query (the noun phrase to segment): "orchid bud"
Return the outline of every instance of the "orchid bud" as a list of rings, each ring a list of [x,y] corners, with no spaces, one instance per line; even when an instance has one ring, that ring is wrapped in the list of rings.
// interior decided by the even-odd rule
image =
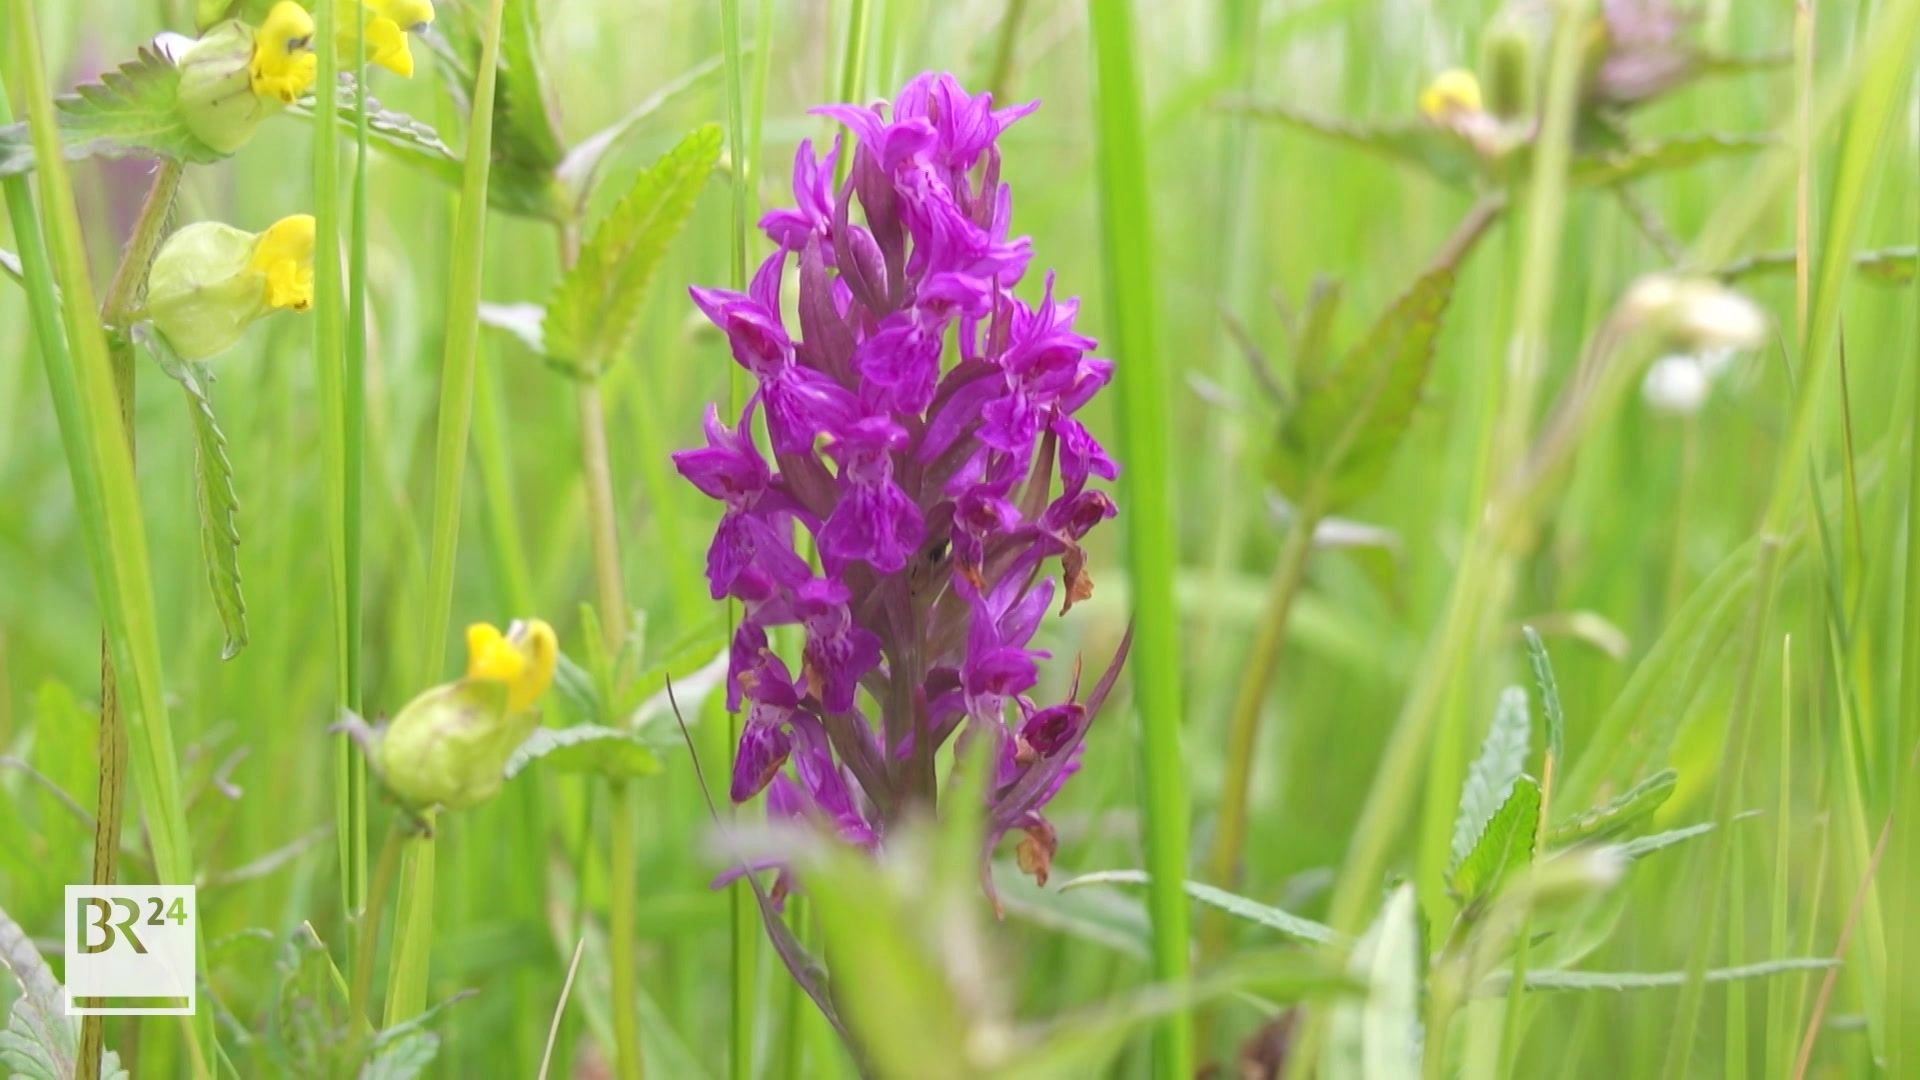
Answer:
[[[476,624],[467,631],[469,660],[466,677],[425,691],[402,709],[380,735],[374,762],[386,786],[407,805],[417,809],[463,809],[491,799],[504,784],[507,761],[539,722],[534,706],[551,681],[559,653],[554,632],[543,620],[515,621],[504,634],[489,624]]]
[[[280,0],[257,31],[239,20],[228,20],[211,28],[179,56],[180,80],[176,105],[188,129],[206,145],[223,154],[233,153],[250,139],[257,126],[306,93],[314,82],[317,60],[312,51],[314,24],[306,10],[292,0]]]
[[[162,246],[148,275],[146,314],[181,359],[201,361],[234,345],[253,321],[281,309],[303,311],[312,306],[314,219],[301,213],[281,219],[259,235],[216,222],[193,223],[175,232]]]

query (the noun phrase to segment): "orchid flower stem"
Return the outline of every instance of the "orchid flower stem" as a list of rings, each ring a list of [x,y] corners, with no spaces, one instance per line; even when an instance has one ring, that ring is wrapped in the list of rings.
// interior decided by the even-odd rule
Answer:
[[[121,423],[131,455],[135,445],[132,415],[135,387],[134,347],[126,331],[130,313],[138,307],[148,270],[166,229],[184,170],[184,163],[168,158],[159,165],[102,303],[102,320],[107,330],[114,385]],[[98,752],[97,803],[92,859],[92,883],[113,886],[117,876],[117,859],[121,841],[128,746],[108,643],[103,633],[100,663],[100,722]],[[103,1016],[89,1015],[82,1018],[80,1051],[76,1067],[78,1080],[92,1080],[99,1075],[103,1043]]]
[[[616,1074],[624,1080],[636,1080],[644,1074],[637,1027],[638,1004],[634,922],[637,837],[633,825],[639,811],[636,792],[631,784],[620,782],[611,785],[609,942]],[[606,654],[617,662],[628,632],[628,606],[625,592],[604,403],[597,380],[578,382],[576,396],[582,464],[595,573],[598,615]],[[570,270],[578,259],[580,239],[576,225],[560,225],[558,235],[563,273]],[[611,723],[618,721],[610,715],[601,719]]]
[[[1270,577],[1267,604],[1245,664],[1231,715],[1218,823],[1208,864],[1210,880],[1224,889],[1235,889],[1242,870],[1241,863],[1247,830],[1248,797],[1262,709],[1284,648],[1291,609],[1303,582],[1321,512],[1316,506],[1300,506],[1293,526],[1280,551]],[[1214,910],[1205,917],[1201,938],[1202,960],[1219,957],[1226,943],[1227,922],[1222,913]]]

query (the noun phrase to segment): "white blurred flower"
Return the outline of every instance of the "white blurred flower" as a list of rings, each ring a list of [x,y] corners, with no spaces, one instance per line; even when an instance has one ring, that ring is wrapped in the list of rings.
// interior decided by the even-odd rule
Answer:
[[[1765,312],[1746,296],[1713,279],[1656,273],[1643,276],[1630,287],[1622,303],[1622,313],[1632,325],[1644,326],[1668,335],[1674,346],[1689,353],[1757,347],[1764,343],[1769,323]]]
[[[1679,416],[1694,415],[1703,406],[1711,388],[1712,376],[1701,358],[1685,354],[1673,354],[1659,358],[1649,367],[1642,384],[1642,396],[1649,406],[1659,412]]]

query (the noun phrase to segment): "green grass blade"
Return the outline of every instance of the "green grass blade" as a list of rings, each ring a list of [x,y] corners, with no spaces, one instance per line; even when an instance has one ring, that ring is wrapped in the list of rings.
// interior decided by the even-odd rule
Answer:
[[[1141,816],[1145,837],[1155,977],[1179,985],[1189,977],[1189,908],[1181,884],[1187,874],[1189,809],[1181,739],[1180,624],[1172,587],[1178,565],[1169,467],[1172,383],[1157,337],[1157,305],[1146,155],[1130,3],[1092,0],[1088,7],[1093,39],[1097,165],[1109,335],[1115,357],[1123,471],[1121,485],[1136,636],[1131,663],[1140,722]],[[1190,1015],[1174,1014],[1161,1021],[1154,1036],[1156,1076],[1189,1077],[1194,1069],[1194,1037]]]
[[[734,289],[745,289],[747,279],[748,217],[751,197],[749,183],[758,173],[752,162],[745,99],[739,0],[721,0],[721,11],[731,189],[729,244],[730,283]],[[743,1080],[753,1075],[755,989],[758,934],[756,904],[745,883],[735,882],[729,889],[729,1076]],[[736,712],[729,714],[724,760],[731,764],[739,742],[743,717]],[[737,414],[743,394],[742,372],[736,367],[729,367],[729,414]],[[738,618],[738,604],[728,601],[729,633]]]
[[[490,0],[482,29],[482,44],[472,101],[461,190],[449,260],[451,270],[447,295],[435,459],[435,479],[426,604],[420,616],[424,644],[413,685],[432,683],[444,661],[446,637],[451,611],[461,505],[477,362],[481,276],[485,250],[494,107],[504,0]],[[430,837],[410,842],[403,855],[402,878],[386,1008],[387,1025],[413,1018],[425,1007],[428,956],[433,924],[434,841]]]
[[[59,284],[68,350],[65,363],[59,363],[50,325],[39,332],[57,402],[64,396],[79,407],[66,410],[85,432],[87,466],[73,470],[80,503],[92,509],[89,532],[95,537],[95,584],[114,668],[125,688],[131,763],[160,882],[176,884],[193,882],[193,855],[165,690],[147,539],[130,450],[122,428],[107,343],[95,313],[97,309],[69,175],[58,144],[59,134],[32,4],[19,0],[8,5],[14,64],[24,86],[32,134],[39,160],[47,257],[34,305],[45,316],[55,281]],[[210,1009],[185,1028],[194,1071],[205,1074],[217,1048]],[[23,252],[35,234],[23,179],[6,182]],[[69,439],[70,465],[77,442]]]

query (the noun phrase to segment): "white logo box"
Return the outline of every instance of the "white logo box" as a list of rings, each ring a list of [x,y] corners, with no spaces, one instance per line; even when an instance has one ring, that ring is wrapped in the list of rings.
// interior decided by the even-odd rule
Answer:
[[[195,1011],[197,960],[197,924],[196,891],[193,886],[112,886],[68,885],[65,891],[65,1006],[68,1015],[192,1015]],[[93,1004],[78,1005],[83,998]]]

